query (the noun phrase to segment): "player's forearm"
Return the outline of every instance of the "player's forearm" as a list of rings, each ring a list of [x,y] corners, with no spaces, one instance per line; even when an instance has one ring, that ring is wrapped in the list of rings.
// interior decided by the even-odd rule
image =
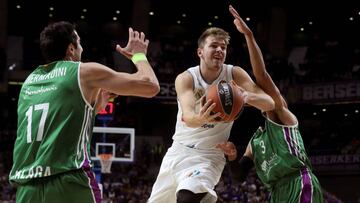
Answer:
[[[246,35],[245,37],[247,44],[249,52],[250,60],[254,74],[257,80],[261,79],[261,77],[264,77],[266,73],[265,64],[263,58],[263,56],[261,50],[258,45],[253,35],[252,34],[250,35]]]
[[[188,114],[183,114],[182,120],[183,120],[188,127],[195,128],[200,127],[204,125],[204,121],[203,121],[194,113],[186,113]]]
[[[273,99],[268,95],[263,93],[259,93],[247,92],[246,101],[248,104],[257,108],[262,111],[269,111],[274,109],[275,108],[275,104]]]
[[[271,104],[269,104],[273,101],[270,101],[268,97],[267,99],[268,94],[274,101],[274,95],[279,95],[279,93],[269,74],[267,73],[261,50],[258,45],[253,35],[247,35],[245,36],[247,43],[252,67],[254,75],[255,76],[257,85],[266,92],[266,94],[264,98],[264,102],[268,104],[265,108],[262,108],[262,110],[269,109],[267,110],[271,110],[273,109]]]
[[[148,61],[140,61],[135,64],[135,65],[138,71],[138,75],[139,74],[143,76],[148,78],[150,82],[154,83],[155,85],[159,85],[159,82],[154,72],[152,67],[151,66]]]
[[[145,91],[146,95],[143,95],[147,97],[152,97],[156,95],[157,95],[160,90],[159,82],[152,68],[148,62],[148,61],[143,60],[145,61],[140,61],[135,64],[136,67],[138,71],[136,73],[140,79],[141,80],[145,83],[146,83],[147,91]]]

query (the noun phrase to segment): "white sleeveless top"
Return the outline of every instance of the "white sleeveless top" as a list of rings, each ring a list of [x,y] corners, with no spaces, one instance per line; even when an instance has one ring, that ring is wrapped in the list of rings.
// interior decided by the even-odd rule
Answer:
[[[201,127],[195,128],[188,127],[182,120],[182,112],[181,105],[178,99],[178,110],[176,126],[175,132],[173,136],[174,141],[192,148],[201,149],[211,149],[215,148],[216,144],[224,142],[228,140],[233,123],[234,122],[226,122],[212,123],[206,124]],[[228,65],[224,64],[221,72],[218,78],[211,84],[205,82],[201,75],[199,66],[192,67],[187,70],[192,76],[194,84],[194,88],[193,92],[197,101],[195,107],[195,112],[198,112],[200,109],[200,99],[205,93],[209,86],[217,83],[222,80],[229,82],[233,79],[232,74],[233,65]]]

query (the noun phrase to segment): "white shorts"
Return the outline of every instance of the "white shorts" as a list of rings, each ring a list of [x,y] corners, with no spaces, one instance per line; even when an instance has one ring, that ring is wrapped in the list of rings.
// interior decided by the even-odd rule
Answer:
[[[176,193],[180,190],[185,189],[197,193],[202,193],[207,192],[207,195],[203,198],[201,202],[216,202],[217,198],[216,192],[214,190],[215,185],[218,183],[225,165],[226,160],[222,151],[215,149],[207,150],[190,148],[175,142],[172,145],[168,150],[163,159],[158,176],[153,186],[151,194],[148,203],[176,203]]]

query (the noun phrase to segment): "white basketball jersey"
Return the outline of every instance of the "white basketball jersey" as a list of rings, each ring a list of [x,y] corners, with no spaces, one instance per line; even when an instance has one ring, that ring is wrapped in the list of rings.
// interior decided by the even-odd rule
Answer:
[[[177,142],[187,146],[192,147],[199,149],[208,149],[215,148],[216,144],[224,142],[228,140],[233,123],[233,121],[229,122],[209,123],[197,128],[193,128],[186,126],[185,122],[182,121],[182,111],[181,106],[178,99],[178,110],[176,127],[175,132],[173,136],[173,140]],[[200,109],[200,98],[204,95],[208,88],[213,84],[217,84],[219,81],[224,80],[228,82],[232,81],[232,72],[233,66],[224,64],[221,72],[218,78],[211,84],[205,82],[201,75],[199,66],[192,67],[187,70],[192,76],[194,84],[194,88],[193,92],[197,101],[195,107],[195,112],[198,112]]]

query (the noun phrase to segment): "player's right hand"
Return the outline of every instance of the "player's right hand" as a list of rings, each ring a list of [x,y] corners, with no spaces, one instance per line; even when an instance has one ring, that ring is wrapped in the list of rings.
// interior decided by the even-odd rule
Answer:
[[[221,114],[220,112],[215,113],[212,113],[216,105],[216,103],[215,103],[210,99],[206,101],[206,97],[204,95],[201,99],[201,105],[202,103],[198,116],[199,120],[204,124],[209,123],[220,122],[215,119],[216,118],[221,116]]]

